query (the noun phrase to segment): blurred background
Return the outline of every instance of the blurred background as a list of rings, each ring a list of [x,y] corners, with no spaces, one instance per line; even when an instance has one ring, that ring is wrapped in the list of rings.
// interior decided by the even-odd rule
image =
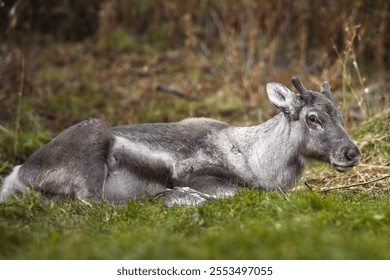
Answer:
[[[68,126],[91,117],[101,118],[113,125],[141,122],[165,122],[200,116],[211,117],[239,125],[254,125],[269,118],[276,113],[268,101],[265,90],[266,82],[280,82],[291,88],[290,77],[298,75],[307,88],[318,90],[323,79],[331,83],[335,101],[344,112],[348,128],[359,125],[362,121],[389,108],[390,72],[390,0],[294,0],[245,0],[188,0],[94,0],[16,0],[12,1],[0,0],[0,173],[23,161],[35,150]]]

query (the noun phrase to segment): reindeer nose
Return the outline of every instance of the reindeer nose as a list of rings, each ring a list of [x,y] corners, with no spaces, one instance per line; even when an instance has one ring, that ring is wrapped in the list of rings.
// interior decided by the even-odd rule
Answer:
[[[355,163],[359,162],[361,158],[361,154],[360,150],[356,147],[350,148],[352,147],[348,147],[344,148],[344,155],[347,160]]]

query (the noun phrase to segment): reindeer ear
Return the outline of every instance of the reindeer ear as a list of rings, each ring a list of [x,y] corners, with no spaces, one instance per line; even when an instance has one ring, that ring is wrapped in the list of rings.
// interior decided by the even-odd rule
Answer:
[[[331,92],[330,83],[329,85],[328,81],[324,81],[321,85],[321,93],[323,94],[331,100],[332,100]]]
[[[298,96],[291,91],[286,87],[280,84],[276,83],[267,83],[267,91],[268,97],[272,104],[283,112],[288,120],[299,120],[299,111],[302,105],[300,100]]]

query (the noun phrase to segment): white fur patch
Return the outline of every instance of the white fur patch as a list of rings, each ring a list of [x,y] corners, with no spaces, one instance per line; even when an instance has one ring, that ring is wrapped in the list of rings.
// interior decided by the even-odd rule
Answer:
[[[170,207],[176,205],[191,205],[193,206],[202,204],[210,198],[212,196],[197,191],[188,187],[175,187],[174,189],[170,190],[165,194],[164,198],[164,202],[166,206]]]
[[[156,160],[160,160],[164,161],[168,163],[172,163],[177,160],[172,155],[168,153],[158,149],[158,143],[155,144],[157,149],[153,149],[149,146],[145,145],[141,143],[136,143],[132,142],[125,138],[116,135],[115,139],[115,143],[113,147],[113,153],[119,151],[125,155],[128,154],[132,156],[132,157],[137,156],[144,158],[151,161]]]
[[[0,202],[5,200],[10,196],[13,194],[20,192],[22,193],[26,191],[26,186],[21,182],[20,181],[18,177],[18,173],[21,166],[21,165],[14,167],[12,173],[5,178],[3,185],[0,191]]]
[[[118,201],[116,202],[125,201],[134,198],[145,196],[152,196],[165,190],[165,186],[157,183],[151,183],[145,179],[141,179],[137,174],[133,174],[125,169],[121,169],[117,165],[116,158],[111,159],[110,169],[104,186],[103,199],[110,201]],[[116,136],[114,145],[112,151],[113,154],[119,154],[124,157],[128,156],[130,158],[141,158],[146,162],[150,162],[152,167],[156,161],[163,161],[172,168],[172,173],[175,173],[174,168],[174,163],[176,159],[174,156],[168,153],[145,145],[146,144],[132,142],[125,138],[118,136]],[[154,147],[158,148],[158,144]]]

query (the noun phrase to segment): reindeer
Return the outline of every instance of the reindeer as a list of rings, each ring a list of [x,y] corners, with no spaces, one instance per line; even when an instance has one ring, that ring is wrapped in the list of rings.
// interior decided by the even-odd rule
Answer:
[[[285,191],[291,189],[304,168],[312,160],[328,162],[339,172],[343,172],[358,164],[361,158],[361,153],[344,128],[343,116],[332,100],[330,86],[326,81],[322,83],[320,92],[308,90],[304,87],[297,77],[292,77],[292,83],[299,93],[294,93],[280,83],[267,83],[266,90],[270,101],[281,112],[269,120],[259,125],[246,127],[234,126],[216,120],[205,118],[191,118],[175,123],[152,123],[127,125],[110,128],[102,120],[92,119],[71,126],[47,144],[32,154],[24,164],[15,167],[10,175],[4,181],[0,194],[0,202],[14,194],[25,193],[29,187],[48,197],[78,197],[89,200],[102,200],[119,203],[135,199],[161,197],[167,206],[184,204],[189,205],[201,204],[209,199],[230,196],[249,186],[259,190],[272,191]]]

